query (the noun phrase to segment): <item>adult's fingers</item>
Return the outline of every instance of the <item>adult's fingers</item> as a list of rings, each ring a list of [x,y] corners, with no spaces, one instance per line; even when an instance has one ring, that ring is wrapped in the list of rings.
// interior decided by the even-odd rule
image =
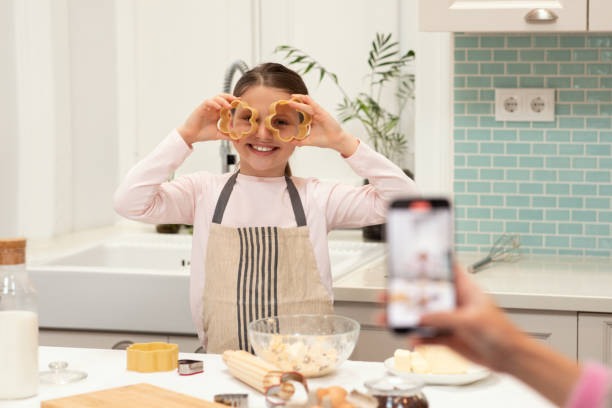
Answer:
[[[463,324],[463,320],[460,314],[456,312],[436,312],[432,313],[424,314],[419,321],[419,325],[432,327],[438,329],[446,329],[453,330],[459,328]]]
[[[388,321],[387,320],[387,316],[386,312],[380,312],[375,315],[375,322],[378,326],[383,327],[387,326]]]

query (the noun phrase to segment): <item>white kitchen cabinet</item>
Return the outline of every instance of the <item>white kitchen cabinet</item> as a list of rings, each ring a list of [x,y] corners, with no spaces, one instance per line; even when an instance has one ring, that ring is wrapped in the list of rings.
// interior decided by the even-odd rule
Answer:
[[[578,331],[579,335],[578,344],[578,359],[581,361],[595,361],[603,363],[609,366],[612,365],[612,314],[579,313],[578,318]]]
[[[505,311],[510,320],[526,333],[537,340],[547,345],[571,359],[575,360],[577,357],[578,337],[577,330],[577,312],[566,312],[510,309]]]
[[[124,349],[131,343],[164,342],[168,342],[168,336],[161,334],[144,334],[112,332],[83,331],[65,330],[41,329],[39,332],[39,344],[43,346],[70,347],[108,349]]]
[[[382,361],[391,356],[397,348],[407,348],[408,344],[405,336],[398,336],[383,328],[376,326],[376,315],[383,310],[375,303],[356,302],[335,302],[335,313],[357,320],[361,325],[361,331],[359,340],[351,357],[352,360],[369,361]],[[577,359],[577,313],[573,312],[539,311],[512,309],[505,311],[512,322],[527,334],[572,359]]]
[[[589,0],[589,24],[589,31],[612,31],[612,2],[609,0]]]
[[[382,310],[376,303],[356,302],[335,302],[334,307],[336,314],[342,315],[354,319],[360,323],[361,329],[357,345],[350,358],[351,360],[366,361],[382,361],[391,356],[397,348],[407,348],[408,344],[405,336],[396,335],[383,327],[378,327],[376,323],[376,317]]]
[[[179,352],[192,353],[200,353],[205,352],[199,341],[197,335],[170,335],[168,339],[169,343],[177,344],[179,348]]]
[[[587,12],[588,0],[558,0],[553,2],[545,0],[419,0],[419,27],[421,31],[458,32],[552,31],[587,31]],[[540,18],[533,17],[529,22],[526,18],[532,11],[542,9]],[[553,21],[547,21],[543,18],[545,13],[550,17],[557,16]],[[601,0],[594,3],[605,3],[609,0]]]

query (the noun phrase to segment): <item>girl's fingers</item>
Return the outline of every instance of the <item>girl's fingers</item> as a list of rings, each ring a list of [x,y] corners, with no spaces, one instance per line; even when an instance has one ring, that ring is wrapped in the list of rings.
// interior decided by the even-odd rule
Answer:
[[[231,109],[230,103],[225,99],[222,97],[218,96],[214,98],[214,101],[221,105],[222,106],[227,109]]]
[[[296,147],[311,146],[310,142],[309,144],[308,142],[308,138],[302,140],[298,140],[294,139],[288,143]]]
[[[217,109],[218,110],[222,109],[222,107],[220,104],[213,100],[209,100],[205,102],[205,106],[209,108]]]
[[[224,102],[228,103],[228,105],[235,100],[236,100],[240,99],[230,94],[220,94],[214,99],[216,99],[218,98],[223,100]]]
[[[310,105],[316,109],[320,108],[320,106],[310,95],[294,94],[291,96],[300,99],[301,102],[306,103]]]
[[[221,93],[216,96],[221,97],[231,102],[232,101],[238,99],[240,99],[239,98],[231,94],[225,93]]]
[[[300,110],[307,113],[311,115],[315,115],[315,110],[310,106],[306,104],[293,101],[286,104],[290,107],[297,110]]]

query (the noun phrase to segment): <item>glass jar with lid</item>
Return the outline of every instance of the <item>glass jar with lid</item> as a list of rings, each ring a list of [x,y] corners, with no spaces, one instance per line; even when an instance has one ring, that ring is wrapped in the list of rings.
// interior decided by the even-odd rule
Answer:
[[[378,401],[378,408],[429,408],[428,401],[422,391],[423,383],[415,380],[411,380],[396,376],[386,375],[386,376],[368,381],[364,384],[369,393]]]
[[[37,294],[28,276],[25,263],[25,255],[26,241],[23,237],[15,239],[0,239],[0,399],[11,399],[26,398],[37,394],[39,382],[38,365],[38,313]]]

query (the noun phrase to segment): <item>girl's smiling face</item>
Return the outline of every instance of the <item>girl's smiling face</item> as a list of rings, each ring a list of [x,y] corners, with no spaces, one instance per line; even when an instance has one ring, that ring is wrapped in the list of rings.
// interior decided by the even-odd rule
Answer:
[[[266,177],[279,177],[284,175],[286,165],[295,148],[293,145],[279,141],[270,130],[266,128],[263,122],[265,118],[269,113],[269,107],[275,101],[283,99],[290,99],[291,95],[286,91],[276,88],[258,85],[250,87],[239,97],[260,113],[257,119],[258,126],[257,130],[245,138],[233,141],[234,146],[240,156],[240,173],[251,176]],[[232,120],[237,121],[248,121],[250,116],[247,112],[238,112]],[[286,121],[293,121],[290,117],[285,118],[283,113],[276,118],[277,124],[273,126],[283,126]]]

